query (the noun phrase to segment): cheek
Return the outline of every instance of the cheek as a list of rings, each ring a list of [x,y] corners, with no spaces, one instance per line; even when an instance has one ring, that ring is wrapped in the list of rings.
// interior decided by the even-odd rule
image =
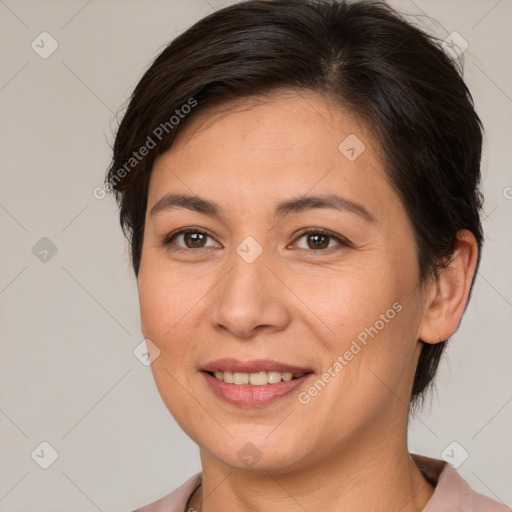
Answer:
[[[163,401],[179,425],[187,432],[190,428],[190,418],[197,414],[194,403],[187,391],[187,378],[193,365],[191,357],[197,350],[197,342],[193,335],[194,329],[192,325],[194,306],[201,297],[200,291],[188,279],[181,277],[179,273],[166,271],[156,260],[152,263],[147,259],[141,267],[139,274],[138,288],[142,331],[144,337],[149,339],[160,349],[160,354],[150,366],[156,386]]]
[[[348,339],[356,336],[376,323],[380,331],[395,318],[399,305],[394,304],[403,302],[412,285],[412,281],[402,271],[401,275],[388,264],[384,265],[379,258],[367,258],[364,262],[342,268],[331,269],[327,272],[322,269],[301,274],[297,273],[294,277],[294,291],[304,304],[310,308],[328,329],[332,344],[343,343]]]
[[[148,257],[141,266],[138,287],[142,334],[158,346],[160,353],[155,370],[165,368],[177,375],[183,375],[197,364],[196,359],[204,344],[204,326],[205,318],[204,309],[207,302],[209,293],[217,281],[212,270],[201,270],[199,278],[197,268],[192,273],[182,266],[178,269],[163,257]]]
[[[403,255],[400,265],[395,255],[385,255],[366,260],[361,266],[355,265],[342,271],[338,269],[330,275],[320,272],[316,275],[299,278],[297,282],[297,294],[303,296],[304,303],[314,305],[313,310],[328,328],[317,327],[316,332],[317,338],[322,341],[325,351],[324,366],[326,370],[338,361],[336,374],[344,377],[336,380],[340,393],[357,390],[357,395],[362,398],[376,392],[375,386],[386,389],[379,381],[379,376],[393,388],[398,386],[411,367],[416,344],[416,336],[421,314],[420,299],[417,289],[415,260],[412,251],[410,255]]]
[[[177,293],[178,287],[176,282],[171,280],[167,273],[159,271],[150,263],[141,267],[139,275],[138,291],[139,297],[141,327],[144,338],[150,339],[160,349],[160,357],[151,365],[158,385],[157,371],[163,361],[166,367],[177,360],[176,353],[180,348],[180,340],[176,335],[180,328],[180,318],[185,317],[184,304],[188,301],[182,290]]]
[[[202,279],[188,277],[186,271],[173,269],[163,258],[155,258],[145,257],[139,273],[138,290],[142,326],[144,334],[148,337],[162,340],[169,336],[184,323],[188,321],[191,312],[204,293],[204,287],[208,280],[207,276]]]

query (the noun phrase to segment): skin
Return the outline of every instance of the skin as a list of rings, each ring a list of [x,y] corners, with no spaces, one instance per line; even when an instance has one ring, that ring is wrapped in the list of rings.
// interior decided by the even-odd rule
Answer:
[[[477,248],[472,234],[462,230],[451,264],[433,281],[420,285],[413,231],[401,201],[389,184],[376,141],[355,116],[313,92],[285,91],[268,97],[250,98],[217,106],[197,114],[179,133],[171,149],[157,158],[151,175],[138,286],[143,334],[161,351],[151,366],[162,399],[183,430],[199,445],[204,481],[189,506],[207,512],[231,510],[422,511],[434,490],[414,464],[407,450],[408,406],[421,340],[432,343],[448,338],[457,328],[464,310],[476,264]],[[270,359],[309,368],[315,373],[306,385],[265,407],[241,407],[228,404],[212,393],[199,369],[203,364],[226,356],[241,360]],[[297,393],[306,390],[347,350],[360,332],[373,325],[396,302],[403,307],[308,404],[299,403]],[[292,213],[278,220],[273,217],[275,203],[300,196],[336,193],[365,207],[375,221],[369,221],[352,212],[323,208]],[[151,208],[167,193],[191,194],[216,202],[224,210],[220,218],[178,207],[150,214]],[[199,250],[181,235],[165,247],[161,242],[176,230],[191,227],[210,231]],[[314,243],[299,231],[307,227],[325,229],[350,241],[348,247],[327,236],[324,247],[313,251]],[[253,263],[247,263],[235,250],[247,236],[253,236],[263,251]],[[337,147],[351,133],[365,143],[365,150],[352,162]],[[237,453],[249,441],[260,459],[250,468]]]

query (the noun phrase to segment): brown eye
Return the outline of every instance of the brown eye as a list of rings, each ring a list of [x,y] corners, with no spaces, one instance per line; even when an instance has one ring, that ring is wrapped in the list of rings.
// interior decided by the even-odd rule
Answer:
[[[309,248],[314,249],[324,249],[328,247],[329,243],[329,236],[321,234],[306,234],[306,238]]]
[[[351,243],[342,236],[332,234],[321,228],[309,228],[302,233],[298,238],[296,244],[300,249],[309,250],[317,250],[321,251],[333,248],[337,246],[340,247],[351,247]],[[305,240],[302,243],[301,240]]]
[[[174,250],[201,249],[211,247],[220,247],[207,232],[196,229],[188,229],[184,230],[181,230],[166,237],[162,242],[162,246],[168,246]],[[207,245],[208,238],[213,241],[213,246],[211,243]]]
[[[183,238],[185,245],[189,248],[194,248],[203,247],[207,235],[205,235],[202,233],[193,232],[183,233]]]

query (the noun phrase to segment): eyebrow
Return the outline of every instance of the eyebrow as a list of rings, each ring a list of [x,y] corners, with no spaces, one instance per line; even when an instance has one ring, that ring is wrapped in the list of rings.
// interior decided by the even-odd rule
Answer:
[[[296,213],[311,209],[316,209],[325,208],[352,213],[357,215],[369,222],[376,222],[375,217],[362,205],[348,199],[335,194],[329,194],[325,195],[303,196],[281,202],[276,205],[274,216],[276,220],[292,213]],[[212,201],[195,196],[191,196],[182,194],[166,194],[152,206],[150,213],[150,217],[161,211],[183,208],[208,215],[220,217],[224,215],[223,209],[218,205]]]

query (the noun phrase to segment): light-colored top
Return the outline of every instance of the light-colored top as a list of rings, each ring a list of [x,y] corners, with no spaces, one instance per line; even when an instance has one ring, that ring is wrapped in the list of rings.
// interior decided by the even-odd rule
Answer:
[[[452,466],[441,460],[426,457],[415,454],[410,454],[423,475],[435,488],[433,495],[422,512],[511,512],[510,508],[500,503],[474,491]],[[189,498],[201,482],[202,473],[197,473],[178,488],[166,496],[154,502],[140,508],[133,512],[188,512],[187,506]],[[191,508],[190,512],[194,512]]]

